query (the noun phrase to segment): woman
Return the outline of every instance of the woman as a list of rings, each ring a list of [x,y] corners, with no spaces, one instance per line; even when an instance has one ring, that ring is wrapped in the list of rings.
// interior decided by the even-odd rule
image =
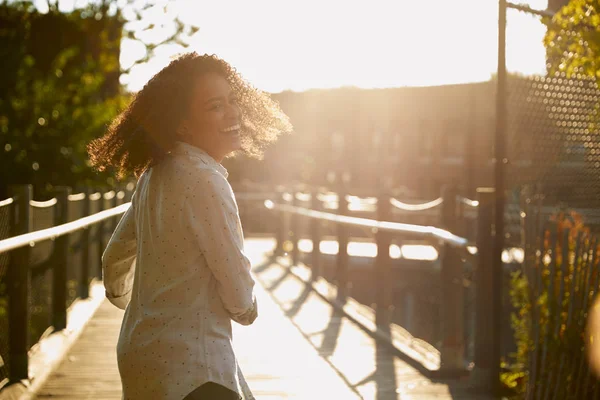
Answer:
[[[239,368],[232,346],[231,320],[247,326],[256,319],[258,312],[248,258],[244,255],[243,236],[237,206],[222,160],[232,153],[242,152],[259,158],[265,145],[275,140],[279,134],[291,130],[288,118],[267,95],[251,87],[224,61],[214,56],[189,53],[177,58],[152,78],[114,122],[104,136],[91,142],[88,147],[91,162],[99,171],[113,166],[119,178],[133,173],[138,180],[131,206],[121,219],[102,256],[103,276],[107,299],[125,311],[117,347],[117,356],[125,400],[180,400],[253,398]]]

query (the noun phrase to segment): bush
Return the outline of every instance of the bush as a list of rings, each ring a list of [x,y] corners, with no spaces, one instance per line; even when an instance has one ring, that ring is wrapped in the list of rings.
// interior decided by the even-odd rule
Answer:
[[[522,270],[514,274],[511,281],[511,300],[517,312],[511,316],[517,344],[517,352],[513,355],[520,369],[504,376],[505,382],[515,388],[522,398],[531,399],[543,396],[547,391],[553,398],[566,399],[586,399],[596,390],[597,380],[589,369],[585,347],[585,329],[587,316],[593,297],[598,292],[598,276],[599,254],[598,241],[584,224],[581,216],[574,212],[568,213],[561,212],[553,218],[550,224],[538,235],[526,235],[534,241],[526,244],[525,257]]]

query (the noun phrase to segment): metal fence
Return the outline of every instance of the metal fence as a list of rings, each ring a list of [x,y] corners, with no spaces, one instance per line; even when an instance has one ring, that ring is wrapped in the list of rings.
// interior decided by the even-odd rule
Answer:
[[[553,14],[500,0],[498,73],[497,80],[497,121],[494,152],[496,163],[495,186],[500,189],[496,198],[496,226],[494,270],[506,270],[498,251],[511,244],[522,248],[523,255],[516,271],[521,278],[522,290],[511,296],[506,289],[518,286],[504,278],[503,285],[505,289],[497,300],[503,302],[500,311],[504,316],[497,325],[504,333],[511,322],[506,316],[514,312],[518,323],[525,323],[532,343],[539,338],[540,342],[525,351],[523,346],[515,357],[510,357],[506,347],[499,350],[509,364],[504,373],[524,373],[526,391],[522,392],[527,399],[546,398],[593,398],[593,390],[581,389],[578,395],[565,389],[547,371],[559,371],[561,357],[554,354],[542,357],[540,352],[565,351],[561,346],[546,346],[562,341],[564,347],[569,347],[566,337],[582,334],[581,320],[575,324],[567,323],[568,307],[561,314],[561,305],[572,303],[574,294],[569,294],[568,286],[597,266],[580,260],[588,257],[578,250],[555,246],[547,241],[560,241],[564,232],[581,232],[587,228],[590,235],[600,230],[598,215],[600,211],[600,138],[598,129],[600,93],[596,79],[576,70],[567,75],[565,68],[556,68],[564,61],[553,57],[548,46],[546,57],[547,71],[529,76],[521,76],[507,71],[507,65],[514,65],[516,54],[511,46],[523,44],[505,39],[518,36],[516,20],[528,19],[531,27],[543,32],[547,25],[551,30],[557,27]],[[520,204],[520,214],[515,218],[522,221],[520,237],[511,237],[507,228],[516,221],[498,212],[506,208],[508,198]],[[576,29],[562,29],[563,41],[582,39],[580,33],[587,29],[585,19]],[[589,305],[598,288],[592,285],[578,304]],[[512,335],[520,335],[520,345],[526,340],[522,331],[511,331]],[[584,292],[578,281],[574,289],[578,296]],[[563,371],[562,385],[572,373]],[[511,297],[516,302],[515,309],[509,303]],[[564,259],[557,252],[566,250]],[[597,385],[593,376],[589,385]],[[524,310],[531,310],[523,315],[518,312]],[[543,286],[533,289],[536,282]],[[571,51],[564,47],[566,56]],[[562,46],[558,40],[553,46]],[[532,53],[533,49],[522,49]]]

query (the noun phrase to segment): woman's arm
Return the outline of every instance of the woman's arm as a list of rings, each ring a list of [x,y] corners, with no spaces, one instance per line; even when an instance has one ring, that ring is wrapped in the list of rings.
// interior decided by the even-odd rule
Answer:
[[[103,281],[106,292],[106,296],[113,305],[125,310],[131,298],[131,292],[133,284],[137,247],[134,208],[132,199],[132,204],[121,219],[111,237],[103,254],[102,259]]]
[[[250,273],[251,264],[243,249],[243,236],[237,208],[231,187],[225,178],[217,172],[203,169],[200,173],[194,188],[184,202],[184,217],[210,268],[217,281],[218,292],[224,306],[233,320],[243,325],[249,325],[257,318],[257,305],[253,290],[255,283]]]

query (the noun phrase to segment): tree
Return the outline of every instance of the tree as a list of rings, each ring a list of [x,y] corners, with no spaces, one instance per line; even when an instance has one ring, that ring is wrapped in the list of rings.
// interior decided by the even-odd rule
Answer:
[[[37,197],[42,197],[56,185],[110,185],[114,182],[109,171],[99,175],[87,165],[86,144],[93,138],[102,134],[105,128],[128,100],[128,96],[118,79],[135,65],[148,61],[162,44],[174,44],[182,49],[188,46],[190,36],[197,32],[198,28],[184,24],[175,16],[171,15],[162,22],[150,17],[157,9],[169,14],[167,2],[138,5],[140,1],[89,1],[84,6],[62,13],[58,0],[48,3],[48,11],[43,13],[34,7],[31,1],[0,1],[0,51],[3,61],[0,72],[0,199],[5,198],[8,184],[32,183]],[[122,68],[119,61],[122,38],[140,41],[146,50],[145,55],[126,68]],[[146,41],[140,40],[154,29],[161,29],[165,34]]]
[[[547,51],[550,73],[565,72],[569,78],[578,73],[600,79],[600,0],[571,0],[568,4],[561,8],[552,19],[546,19],[545,22],[548,28],[544,41]]]

